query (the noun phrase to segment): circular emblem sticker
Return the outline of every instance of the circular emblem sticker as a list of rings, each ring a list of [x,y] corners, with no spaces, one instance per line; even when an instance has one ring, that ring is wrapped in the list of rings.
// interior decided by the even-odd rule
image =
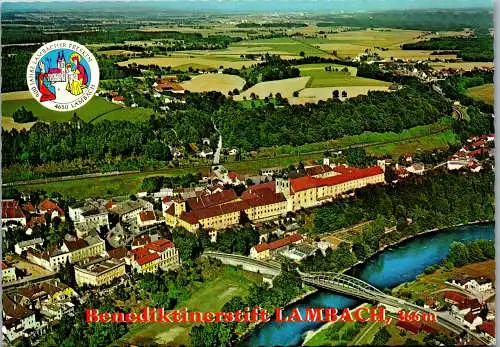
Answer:
[[[30,60],[27,71],[27,82],[29,90],[35,99],[44,106],[52,110],[59,111],[71,111],[79,108],[89,101],[97,90],[99,79],[99,71],[97,61],[91,52],[84,46],[72,41],[64,40],[58,40],[46,44],[37,50]]]

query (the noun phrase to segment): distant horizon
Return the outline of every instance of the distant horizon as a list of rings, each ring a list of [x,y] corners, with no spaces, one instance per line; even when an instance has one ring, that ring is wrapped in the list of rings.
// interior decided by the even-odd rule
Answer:
[[[381,0],[305,0],[298,2],[286,0],[214,0],[117,0],[86,0],[82,1],[52,0],[26,1],[4,0],[3,11],[25,11],[46,9],[53,10],[62,5],[61,10],[70,9],[75,9],[76,2],[81,10],[115,8],[118,4],[127,3],[127,8],[121,8],[122,12],[126,12],[130,10],[139,8],[160,10],[176,12],[203,12],[236,13],[314,13],[321,12],[326,14],[331,13],[396,11],[415,10],[472,10],[476,9],[493,10],[493,2],[486,0]]]

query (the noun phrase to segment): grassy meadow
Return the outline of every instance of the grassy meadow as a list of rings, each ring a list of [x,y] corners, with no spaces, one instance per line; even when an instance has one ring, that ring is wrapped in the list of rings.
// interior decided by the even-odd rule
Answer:
[[[211,74],[204,74],[194,77],[190,80],[186,81],[181,84],[183,88],[192,92],[198,92],[217,91],[227,95],[229,91],[236,89],[241,90],[246,82],[243,78],[235,75],[210,73]]]
[[[200,288],[193,292],[191,297],[185,302],[178,303],[177,307],[186,307],[190,310],[206,312],[210,311],[212,312],[217,311],[234,296],[246,296],[251,285],[262,282],[261,275],[244,271],[227,265],[219,277],[207,283],[200,284]],[[138,323],[133,325],[130,331],[118,341],[114,345],[118,346],[122,343],[137,345],[142,345],[153,342],[162,345],[176,346],[187,345],[189,337],[189,331],[195,323],[183,323],[179,324],[167,323]]]
[[[484,85],[475,87],[467,89],[467,95],[473,98],[473,99],[482,101],[491,105],[494,105],[494,99],[495,89],[494,84],[486,84]]]
[[[256,94],[257,98],[264,98],[271,94],[275,95],[279,92],[283,98],[288,98],[292,97],[294,91],[298,91],[305,88],[311,77],[298,77],[296,78],[292,78],[273,81],[260,82],[248,89],[243,92],[238,96],[233,99],[238,100],[243,100],[243,96],[249,99],[252,94]]]
[[[71,119],[74,112],[82,119],[87,122],[93,121],[114,120],[147,121],[150,115],[154,113],[152,110],[143,108],[134,108],[124,107],[113,103],[101,97],[95,96],[86,104],[76,111],[64,112],[59,112],[47,109],[32,98],[28,91],[7,93],[2,94],[2,126],[7,129],[18,128],[30,128],[35,123],[15,123],[12,118],[14,112],[23,106],[29,111],[30,109],[39,120],[44,122],[67,121]]]
[[[112,103],[101,97],[94,96],[91,100],[79,109],[75,111],[65,112],[52,111],[43,106],[31,97],[29,94],[26,99],[9,100],[4,99],[2,102],[2,117],[11,117],[15,111],[23,106],[28,110],[31,110],[36,117],[41,121],[49,122],[60,121],[67,121],[71,119],[74,112],[82,119],[85,121],[89,121],[102,114],[120,108],[120,106]]]

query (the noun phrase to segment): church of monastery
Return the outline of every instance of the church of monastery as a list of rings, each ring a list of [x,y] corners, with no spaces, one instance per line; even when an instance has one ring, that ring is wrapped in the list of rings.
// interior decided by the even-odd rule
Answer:
[[[305,169],[306,175],[302,177],[285,179],[278,177],[275,181],[250,186],[241,196],[237,196],[234,190],[224,190],[208,195],[203,195],[185,199],[178,197],[164,199],[164,213],[167,225],[174,227],[181,226],[192,232],[202,227],[208,230],[211,237],[215,242],[218,230],[223,229],[240,224],[240,219],[245,218],[255,223],[279,218],[287,213],[317,206],[357,189],[373,184],[384,183],[384,164],[378,166],[359,169],[342,165],[333,167],[328,165],[323,165]]]

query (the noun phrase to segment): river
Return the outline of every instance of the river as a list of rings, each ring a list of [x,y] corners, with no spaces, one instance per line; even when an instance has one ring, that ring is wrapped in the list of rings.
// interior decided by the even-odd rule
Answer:
[[[386,288],[392,288],[404,282],[412,281],[429,266],[438,263],[446,257],[450,244],[454,241],[464,241],[482,239],[494,240],[494,223],[456,227],[420,236],[393,247],[375,256],[365,263],[358,266],[349,273],[369,283],[382,290]],[[307,331],[317,329],[323,324],[310,322],[306,323],[277,323],[272,321],[261,326],[238,345],[241,346],[293,346],[302,344]],[[285,310],[288,314],[291,309],[297,307],[302,311],[307,307],[333,307],[340,308],[356,306],[360,301],[326,291],[321,290],[292,305]]]

